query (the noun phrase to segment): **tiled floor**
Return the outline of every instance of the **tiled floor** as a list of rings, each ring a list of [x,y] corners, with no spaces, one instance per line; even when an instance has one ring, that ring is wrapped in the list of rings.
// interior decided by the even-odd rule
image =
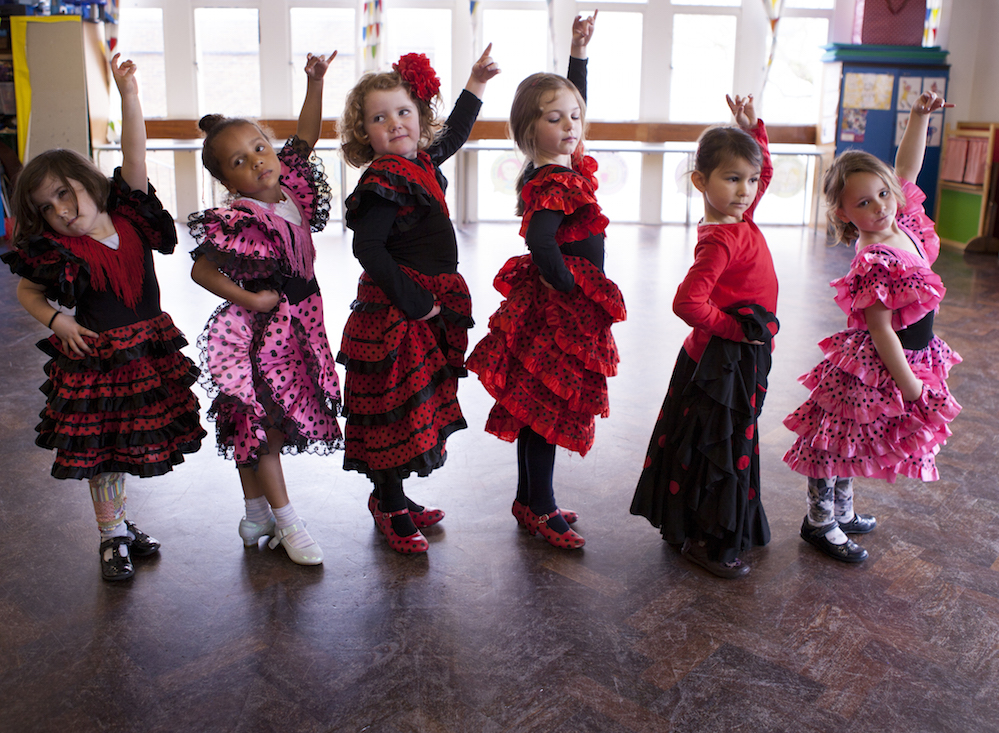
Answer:
[[[585,458],[559,452],[556,498],[582,515],[577,526],[588,542],[582,552],[559,551],[519,530],[509,512],[515,481],[514,448],[481,431],[490,402],[473,377],[458,392],[471,429],[452,436],[447,466],[427,478],[407,482],[407,492],[448,512],[425,557],[397,556],[374,530],[365,506],[369,486],[360,475],[343,472],[341,457],[292,456],[283,461],[292,499],[328,557],[322,568],[295,567],[280,550],[244,550],[235,530],[243,509],[235,467],[218,456],[211,441],[167,477],[129,482],[129,516],[165,543],[160,556],[141,562],[134,580],[110,585],[99,578],[96,531],[86,485],[49,478],[50,454],[32,446],[44,357],[33,345],[46,332],[16,304],[13,277],[0,278],[2,377],[0,386],[0,731],[295,731],[450,732],[871,731],[982,732],[999,730],[999,416],[999,270],[995,257],[945,251],[936,267],[950,290],[937,320],[937,332],[965,357],[949,383],[965,410],[953,425],[955,436],[939,455],[939,483],[857,481],[858,508],[879,515],[879,529],[863,541],[872,558],[853,568],[826,559],[796,536],[804,509],[803,481],[779,460],[792,438],[780,422],[806,395],[794,379],[820,358],[815,343],[845,323],[826,283],[846,270],[851,252],[827,247],[806,228],[766,228],[781,282],[781,331],[760,428],[764,501],[774,534],[770,546],[748,554],[753,573],[742,581],[722,582],[687,564],[627,508],[685,328],[671,312],[672,296],[692,257],[693,232],[680,227],[610,227],[607,272],[624,290],[630,318],[614,330],[622,355],[620,375],[611,380],[611,418],[598,422],[596,448]],[[490,280],[504,259],[523,250],[513,224],[480,224],[459,232],[460,267],[474,295],[477,339],[498,299]],[[339,335],[360,270],[336,224],[317,238],[329,333]],[[177,255],[157,261],[165,306],[193,343],[216,301],[189,281],[186,240]]]

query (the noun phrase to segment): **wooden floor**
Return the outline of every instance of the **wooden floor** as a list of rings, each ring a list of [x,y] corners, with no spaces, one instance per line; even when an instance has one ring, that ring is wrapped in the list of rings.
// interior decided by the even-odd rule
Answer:
[[[857,481],[857,509],[878,515],[879,528],[862,542],[872,557],[855,568],[835,563],[798,539],[806,499],[802,480],[779,460],[792,438],[780,422],[806,395],[795,378],[820,358],[815,342],[845,324],[827,282],[847,270],[849,250],[828,248],[806,228],[766,228],[781,283],[779,337],[769,393],[760,424],[764,502],[774,536],[769,546],[746,555],[753,572],[740,581],[721,581],[684,562],[644,520],[627,513],[647,443],[685,328],[670,311],[673,294],[692,257],[693,232],[680,227],[611,226],[606,269],[626,295],[630,318],[614,330],[623,357],[619,376],[611,380],[611,418],[598,422],[596,446],[586,458],[559,452],[555,494],[562,505],[579,511],[585,550],[559,551],[519,530],[509,511],[515,487],[515,448],[482,432],[490,402],[474,377],[463,382],[459,393],[470,428],[452,437],[446,467],[406,486],[412,496],[448,511],[425,557],[398,556],[374,530],[365,506],[369,488],[362,476],[342,471],[342,457],[292,456],[283,461],[292,499],[327,555],[321,568],[296,567],[281,550],[244,550],[236,531],[243,507],[235,467],[217,455],[212,441],[167,477],[129,482],[129,517],[164,543],[160,556],[140,562],[134,580],[110,585],[99,578],[96,528],[86,485],[49,478],[50,454],[33,446],[43,360],[33,343],[47,332],[17,306],[12,276],[1,282],[3,378],[0,393],[0,729],[7,731],[282,731],[624,733],[676,731],[982,732],[999,730],[999,338],[999,271],[995,257],[944,252],[936,268],[949,289],[936,329],[966,360],[954,370],[950,387],[965,408],[938,460],[942,480],[937,483]],[[477,341],[498,299],[490,281],[503,260],[523,250],[514,224],[480,224],[459,232],[460,268],[474,293]],[[360,269],[335,223],[317,241],[329,332],[339,335]],[[189,280],[188,240],[175,256],[157,260],[165,307],[193,342],[216,302]]]

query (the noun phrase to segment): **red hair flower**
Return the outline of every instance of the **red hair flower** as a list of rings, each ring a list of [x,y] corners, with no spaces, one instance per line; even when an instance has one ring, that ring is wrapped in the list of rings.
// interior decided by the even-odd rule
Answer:
[[[413,95],[423,101],[428,103],[438,94],[440,87],[440,81],[431,65],[427,56],[421,53],[411,53],[401,56],[398,62],[393,65],[393,69],[399,73],[402,78],[409,86]]]

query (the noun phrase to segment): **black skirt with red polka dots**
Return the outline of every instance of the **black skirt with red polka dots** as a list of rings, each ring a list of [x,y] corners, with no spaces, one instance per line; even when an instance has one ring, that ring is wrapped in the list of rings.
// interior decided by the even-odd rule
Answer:
[[[344,468],[365,474],[378,485],[414,474],[426,476],[446,461],[446,438],[454,432],[467,427],[457,399],[457,379],[466,375],[464,356],[468,342],[468,329],[472,327],[470,295],[464,280],[457,272],[430,276],[402,266],[403,272],[419,285],[434,294],[441,308],[441,314],[427,321],[409,320],[365,272],[361,277],[356,298],[346,325],[337,359],[346,369],[344,386],[345,448]]]
[[[709,541],[718,552],[720,562],[732,562],[747,549],[769,543],[770,532],[761,497],[757,420],[766,394],[770,359],[770,342],[777,319],[756,305],[752,315],[740,317],[743,327],[753,329],[753,339],[765,342],[760,346],[712,337],[699,363],[694,361],[682,347],[654,430],[631,507],[631,513],[646,517],[671,544],[681,545],[687,537],[695,541]]]
[[[625,320],[626,312],[622,292],[594,265],[584,258],[568,256],[564,258],[577,283],[573,290],[565,294],[545,286],[530,254],[510,259],[495,277],[494,286],[506,297],[489,321],[489,333],[477,344],[467,362],[468,369],[477,373],[484,387],[496,401],[487,419],[486,431],[504,440],[514,442],[523,427],[528,427],[551,443],[585,455],[593,445],[596,416],[606,417],[609,413],[606,377],[617,374],[618,351],[610,329],[613,323]]]

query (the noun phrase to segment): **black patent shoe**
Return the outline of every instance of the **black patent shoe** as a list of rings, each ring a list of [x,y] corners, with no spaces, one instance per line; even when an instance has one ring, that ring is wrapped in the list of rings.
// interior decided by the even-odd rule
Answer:
[[[848,522],[838,522],[839,528],[845,533],[852,534],[865,534],[870,532],[876,528],[877,522],[876,518],[872,515],[863,515],[854,513],[854,517]]]
[[[131,542],[131,552],[136,556],[146,556],[154,554],[159,551],[162,543],[137,528],[135,524],[130,521],[126,520],[125,524],[128,530],[135,537]]]
[[[829,556],[840,561],[848,563],[859,563],[867,559],[869,553],[850,539],[844,544],[834,544],[824,536],[834,527],[836,523],[815,527],[809,524],[806,517],[803,522],[800,532],[802,539],[811,544]]]
[[[715,576],[726,579],[734,579],[743,577],[750,572],[750,566],[737,559],[732,563],[725,563],[709,560],[706,547],[688,538],[684,542],[681,551],[682,556],[689,561],[703,568]]]
[[[131,541],[128,537],[112,537],[102,542],[99,549],[100,555],[102,578],[107,581],[116,581],[131,578],[134,574],[134,569],[129,552]]]

